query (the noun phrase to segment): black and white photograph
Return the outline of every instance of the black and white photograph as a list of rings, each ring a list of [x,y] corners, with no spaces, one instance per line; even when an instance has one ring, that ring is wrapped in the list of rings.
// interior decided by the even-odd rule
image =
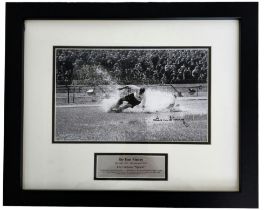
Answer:
[[[54,46],[53,53],[54,86],[53,91],[53,143],[179,143],[210,144],[210,98],[211,47],[207,46],[169,47],[118,47]]]

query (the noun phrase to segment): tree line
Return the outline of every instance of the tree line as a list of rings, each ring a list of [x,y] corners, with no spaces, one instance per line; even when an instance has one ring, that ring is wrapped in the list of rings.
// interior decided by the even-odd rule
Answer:
[[[209,66],[209,52],[207,48],[201,49],[65,49],[61,48],[55,50],[56,62],[56,81],[58,85],[70,85],[74,82],[77,84],[93,85],[108,84],[118,84],[122,85],[131,84],[169,84],[192,83],[206,83],[207,81]]]

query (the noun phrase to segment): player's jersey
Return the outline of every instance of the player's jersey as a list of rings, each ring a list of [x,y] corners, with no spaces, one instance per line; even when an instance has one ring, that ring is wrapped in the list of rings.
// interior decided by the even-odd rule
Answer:
[[[132,85],[126,85],[130,88],[131,92],[132,93],[133,93],[136,100],[140,101],[140,102],[144,101],[142,102],[145,103],[145,93],[141,94],[140,93],[140,88],[138,86]]]
[[[139,91],[135,91],[137,92],[134,92],[134,96],[138,101],[142,101],[144,97],[144,94],[141,94],[140,96]]]

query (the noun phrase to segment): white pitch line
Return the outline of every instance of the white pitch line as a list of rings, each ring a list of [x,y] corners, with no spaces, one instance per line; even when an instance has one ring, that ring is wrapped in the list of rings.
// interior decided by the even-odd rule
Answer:
[[[66,108],[81,107],[98,107],[102,105],[97,104],[78,104],[80,105],[76,104],[72,104],[70,105],[56,105],[56,108]]]
[[[98,104],[69,104],[65,105],[56,105],[56,108],[72,108],[77,107],[75,108],[84,107],[99,107],[102,105]],[[201,100],[207,100],[207,98],[203,97],[191,97],[187,98],[180,98],[179,101],[186,101]]]

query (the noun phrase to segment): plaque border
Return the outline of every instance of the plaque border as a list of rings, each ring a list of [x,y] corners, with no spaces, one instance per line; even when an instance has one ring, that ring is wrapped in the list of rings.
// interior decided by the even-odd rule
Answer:
[[[166,153],[94,153],[94,180],[128,180],[141,181],[139,180],[146,181],[168,181],[168,154]],[[97,156],[101,156],[100,155],[104,156],[105,155],[111,155],[115,156],[122,155],[134,155],[151,156],[164,156],[165,158],[165,178],[97,178],[96,174],[97,172]]]
[[[258,166],[258,2],[190,2],[168,3],[34,3],[6,3],[5,78],[5,100],[4,105],[5,109],[4,122],[4,164],[3,187],[3,205],[8,206],[96,206],[107,207],[111,206],[120,207],[166,207],[199,208],[258,208],[259,204]],[[239,52],[240,56],[239,61],[239,132],[239,192],[210,191],[206,192],[198,191],[187,192],[171,191],[95,191],[89,190],[85,191],[69,190],[26,190],[22,189],[23,151],[23,88],[24,80],[23,76],[24,28],[24,21],[29,19],[36,20],[94,20],[98,19],[107,20],[137,20],[204,19],[239,20],[240,27],[239,32]],[[129,201],[128,197],[133,198],[134,202]]]

